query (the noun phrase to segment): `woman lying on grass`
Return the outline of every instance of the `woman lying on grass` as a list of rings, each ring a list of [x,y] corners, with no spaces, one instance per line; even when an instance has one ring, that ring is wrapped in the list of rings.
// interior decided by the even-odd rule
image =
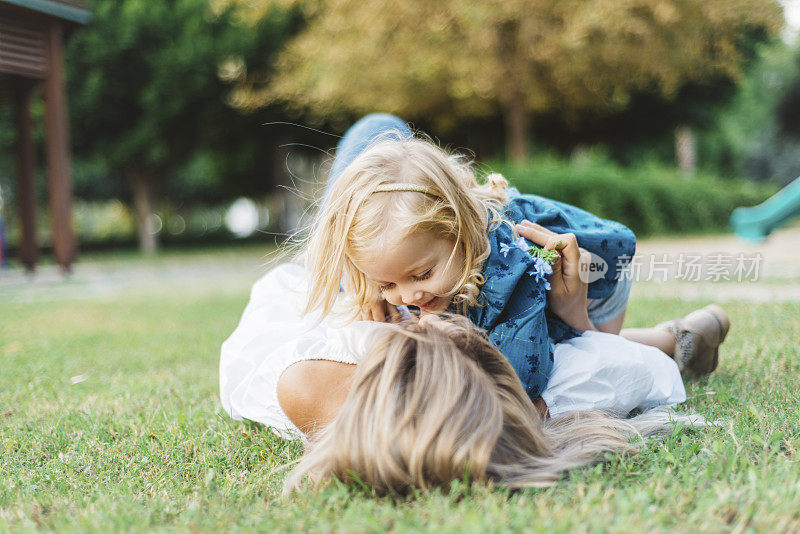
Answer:
[[[664,410],[654,410],[628,420],[597,411],[574,412],[554,418],[541,418],[510,363],[490,341],[464,317],[427,315],[416,325],[389,329],[377,339],[356,371],[348,394],[337,416],[327,426],[311,435],[306,451],[288,477],[285,487],[288,492],[309,485],[316,488],[331,479],[365,484],[378,493],[406,493],[411,489],[447,488],[454,479],[493,481],[511,488],[551,486],[567,470],[602,461],[605,453],[625,453],[637,450],[643,436],[671,429],[674,422]],[[690,416],[673,416],[695,424]]]
[[[555,345],[555,367],[543,395],[549,402],[536,407],[510,363],[482,331],[463,316],[429,314],[397,325],[365,320],[342,325],[329,317],[319,322],[300,313],[305,302],[305,272],[301,265],[286,262],[266,274],[256,285],[237,331],[223,344],[220,372],[221,400],[226,412],[234,418],[259,421],[285,436],[305,438],[305,452],[285,482],[287,491],[306,486],[317,487],[329,480],[359,481],[380,493],[403,493],[413,488],[447,487],[452,480],[465,478],[497,482],[512,488],[552,485],[567,470],[604,460],[604,453],[627,453],[639,448],[635,438],[673,429],[675,421],[694,424],[703,418],[675,415],[671,410],[652,407],[670,403],[674,385],[670,373],[678,373],[674,361],[657,348],[639,344],[611,334],[594,332]],[[559,365],[564,359],[582,363],[583,372],[593,377],[591,389],[576,372],[577,365]],[[304,374],[308,362],[329,366],[327,373]],[[294,372],[301,387],[288,389],[280,378]],[[634,408],[654,408],[632,419],[623,418]],[[600,353],[591,336],[603,336],[607,350]],[[313,392],[327,391],[323,404]],[[577,259],[566,256],[565,268]],[[587,403],[605,410],[586,410]]]
[[[327,196],[303,255],[266,273],[254,286],[238,328],[223,345],[220,366],[220,398],[230,417],[261,422],[288,436],[309,435],[332,423],[316,446],[299,469],[319,476],[367,470],[366,481],[377,488],[394,489],[410,484],[425,487],[451,480],[451,474],[471,464],[475,478],[506,478],[512,486],[535,485],[554,478],[556,472],[596,459],[598,452],[629,449],[627,438],[635,433],[629,422],[584,413],[595,408],[619,415],[685,401],[680,368],[705,374],[716,368],[718,348],[728,330],[727,316],[716,308],[700,310],[667,327],[621,332],[631,281],[611,273],[623,254],[632,255],[635,238],[624,226],[561,203],[516,192],[499,175],[480,186],[468,162],[449,155],[429,141],[413,138],[407,126],[395,117],[375,115],[358,122],[340,143]],[[457,337],[486,339],[468,342],[483,351],[474,355],[441,336],[410,332],[394,324],[404,312],[411,321],[410,305],[422,315],[457,312],[462,317]],[[606,275],[592,282],[579,276],[593,247],[609,268]],[[377,335],[416,344],[397,351],[392,341],[372,345]],[[451,355],[429,367],[416,366],[443,351]],[[377,379],[368,370],[386,367],[387,376]],[[554,255],[552,266],[530,250]],[[407,475],[385,478],[389,466]],[[475,375],[498,368],[500,377]],[[505,476],[523,465],[517,476]]]

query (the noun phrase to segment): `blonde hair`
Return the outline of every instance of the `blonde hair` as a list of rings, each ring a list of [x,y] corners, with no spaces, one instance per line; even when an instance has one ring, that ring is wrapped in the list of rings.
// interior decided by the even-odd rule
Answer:
[[[380,337],[359,366],[348,395],[335,420],[311,435],[305,452],[288,476],[284,488],[286,493],[307,486],[318,488],[330,479],[366,484],[379,494],[408,492],[412,487],[425,490],[437,487],[447,488],[451,481],[464,478],[498,482],[513,488],[552,486],[564,471],[603,460],[603,453],[624,453],[637,449],[641,440],[632,443],[629,438],[640,437],[640,429],[652,434],[672,430],[667,417],[647,417],[637,424],[636,419],[627,421],[598,412],[577,413],[543,421],[510,364],[479,329],[473,328],[465,317],[451,316],[448,321],[428,326],[425,331],[395,327]]]
[[[306,312],[321,310],[323,315],[330,313],[342,284],[347,294],[353,298],[355,315],[378,296],[379,288],[358,269],[353,261],[387,247],[387,226],[391,221],[395,239],[402,239],[420,232],[433,232],[437,237],[450,239],[464,250],[465,262],[458,281],[448,294],[461,312],[476,304],[483,280],[481,269],[489,253],[487,226],[501,220],[508,182],[500,175],[489,175],[483,185],[478,183],[469,160],[460,156],[451,155],[428,140],[416,138],[402,138],[395,132],[387,132],[349,164],[337,179],[327,202],[318,215],[306,245],[306,265],[311,277]],[[453,261],[456,253],[455,247],[448,261]]]

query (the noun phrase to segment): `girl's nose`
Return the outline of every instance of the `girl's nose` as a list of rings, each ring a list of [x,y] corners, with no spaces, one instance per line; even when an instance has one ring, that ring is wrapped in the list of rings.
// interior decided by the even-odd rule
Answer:
[[[417,305],[423,302],[424,292],[420,290],[410,289],[406,289],[401,292],[401,297],[403,304],[410,305]]]

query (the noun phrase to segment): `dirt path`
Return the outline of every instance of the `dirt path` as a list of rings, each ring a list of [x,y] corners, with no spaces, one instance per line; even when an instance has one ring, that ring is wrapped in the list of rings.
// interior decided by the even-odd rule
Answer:
[[[800,224],[774,232],[765,242],[755,243],[744,240],[732,234],[716,236],[686,237],[652,238],[640,241],[637,248],[637,255],[644,256],[661,255],[666,254],[673,257],[693,255],[702,255],[708,260],[710,256],[719,253],[730,255],[735,257],[740,254],[749,257],[759,255],[763,258],[761,276],[766,279],[797,279],[800,283]]]
[[[634,296],[649,296],[673,297],[685,300],[724,301],[734,300],[765,301],[800,301],[800,226],[796,225],[775,232],[765,242],[755,243],[743,240],[732,234],[713,236],[656,238],[639,241],[635,263],[639,263],[638,280],[634,285]],[[690,268],[691,261],[695,264],[694,269]]]

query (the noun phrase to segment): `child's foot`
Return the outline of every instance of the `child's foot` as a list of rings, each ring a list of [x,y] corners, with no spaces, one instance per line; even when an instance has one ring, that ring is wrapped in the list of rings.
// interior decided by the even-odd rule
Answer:
[[[730,321],[727,315],[721,307],[716,304],[712,304],[703,308],[692,312],[681,319],[676,319],[658,324],[656,328],[667,330],[676,335],[676,344],[673,357],[682,371],[686,370],[699,375],[711,373],[718,366],[718,347],[724,341],[730,326]]]

